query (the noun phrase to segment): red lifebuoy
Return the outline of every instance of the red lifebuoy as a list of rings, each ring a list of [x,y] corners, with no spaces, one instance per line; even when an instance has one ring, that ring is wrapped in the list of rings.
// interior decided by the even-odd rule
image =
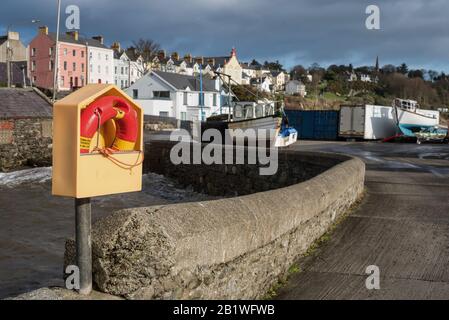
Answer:
[[[98,128],[110,119],[114,119],[117,129],[115,139],[111,148],[112,150],[121,151],[130,151],[134,149],[138,133],[138,128],[137,113],[129,104],[126,100],[120,97],[112,96],[107,96],[97,99],[81,112],[80,145],[80,153],[89,153],[91,141]]]

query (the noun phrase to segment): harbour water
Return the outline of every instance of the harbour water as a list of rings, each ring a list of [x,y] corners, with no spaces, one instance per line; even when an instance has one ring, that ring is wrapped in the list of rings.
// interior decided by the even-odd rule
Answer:
[[[63,285],[62,276],[63,257],[65,240],[69,237],[74,237],[74,200],[70,198],[55,197],[51,196],[51,168],[38,168],[6,173],[0,173],[0,299],[22,293],[42,287]],[[119,209],[134,207],[211,199],[207,196],[188,189],[182,189],[174,182],[162,176],[154,174],[145,174],[143,180],[143,188],[142,192],[131,193],[97,198],[92,199],[92,222]]]

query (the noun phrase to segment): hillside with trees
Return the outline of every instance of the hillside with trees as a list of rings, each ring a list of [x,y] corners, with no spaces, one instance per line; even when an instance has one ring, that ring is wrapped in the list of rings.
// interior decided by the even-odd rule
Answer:
[[[390,105],[394,98],[399,98],[416,100],[423,108],[434,109],[449,106],[449,75],[432,70],[412,70],[404,63],[398,66],[386,65],[381,68],[365,66],[355,68],[351,65],[334,65],[324,68],[315,63],[308,68],[300,65],[293,67],[290,73],[292,79],[300,80],[305,84],[308,94],[306,98],[296,97],[286,97],[287,108],[319,109],[325,108],[338,109],[341,104],[367,104]],[[307,75],[312,75],[312,81],[307,81]],[[365,80],[368,75],[370,81]],[[364,76],[365,81],[360,80]]]

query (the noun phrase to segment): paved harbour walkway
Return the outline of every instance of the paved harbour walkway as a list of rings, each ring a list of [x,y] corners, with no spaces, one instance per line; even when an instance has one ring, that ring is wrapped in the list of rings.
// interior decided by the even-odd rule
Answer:
[[[305,150],[346,153],[355,155],[364,160],[367,166],[366,181],[366,195],[360,206],[345,219],[334,231],[326,242],[310,256],[301,260],[299,264],[301,272],[292,275],[287,283],[278,293],[277,299],[449,299],[449,145],[386,144],[382,143],[310,142],[301,141],[293,147]],[[367,290],[365,283],[367,277],[366,268],[372,264],[380,268],[380,290]]]

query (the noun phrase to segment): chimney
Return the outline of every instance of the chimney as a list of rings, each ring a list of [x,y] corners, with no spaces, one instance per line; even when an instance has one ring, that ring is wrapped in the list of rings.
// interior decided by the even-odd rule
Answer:
[[[16,41],[20,40],[19,32],[9,31],[7,35],[7,39],[10,40],[18,40]]]
[[[95,36],[91,38],[98,41],[103,45],[104,43],[104,37],[102,36]]]
[[[177,61],[179,60],[179,54],[177,52],[173,52],[171,56],[172,60]]]
[[[192,58],[191,54],[187,54],[184,56],[184,60],[188,63],[192,63]]]
[[[79,35],[78,31],[70,31],[65,33],[68,34],[66,35],[73,37],[75,41],[78,41],[79,39]]]
[[[42,26],[38,28],[39,32],[39,34],[46,35],[48,35],[48,26]]]
[[[165,51],[166,50],[161,50],[159,51],[157,56],[159,60],[161,60],[165,59],[166,54]]]
[[[121,46],[119,42],[114,42],[111,47],[111,49],[121,52]]]

